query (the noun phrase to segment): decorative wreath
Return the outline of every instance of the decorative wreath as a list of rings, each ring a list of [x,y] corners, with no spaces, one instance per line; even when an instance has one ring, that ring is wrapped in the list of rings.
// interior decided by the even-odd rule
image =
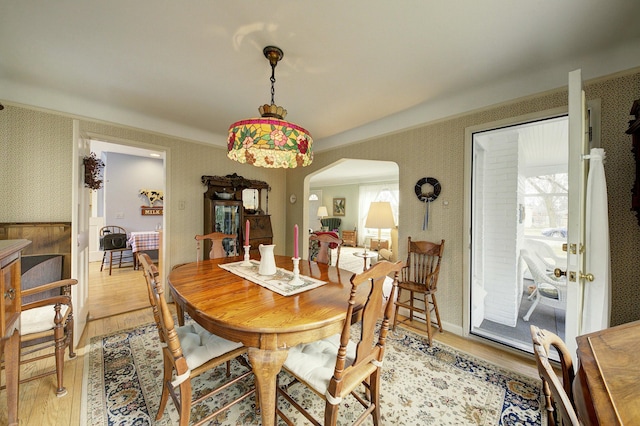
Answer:
[[[415,186],[415,192],[418,199],[423,202],[431,202],[437,199],[441,191],[441,186],[438,180],[432,177],[425,177],[418,180]],[[426,184],[430,184],[433,188],[433,192],[423,193],[422,188]]]

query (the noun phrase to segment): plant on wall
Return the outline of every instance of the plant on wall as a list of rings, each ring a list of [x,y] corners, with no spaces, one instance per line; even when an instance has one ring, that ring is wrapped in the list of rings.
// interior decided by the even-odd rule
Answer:
[[[88,156],[84,156],[83,161],[85,169],[84,178],[84,186],[93,190],[97,190],[101,188],[103,183],[102,176],[102,171],[104,167],[104,162],[96,157],[93,152]]]

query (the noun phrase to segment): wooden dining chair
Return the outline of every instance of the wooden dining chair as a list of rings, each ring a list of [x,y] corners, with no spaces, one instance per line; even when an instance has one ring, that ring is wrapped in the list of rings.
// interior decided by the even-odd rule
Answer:
[[[318,263],[339,265],[340,251],[341,247],[343,244],[343,240],[337,236],[337,234],[333,232],[327,233],[314,233],[309,236],[309,259]],[[335,264],[332,259],[332,250],[335,250],[336,254]]]
[[[237,235],[216,232],[204,235],[197,235],[195,236],[197,252],[197,256],[196,261],[205,260],[204,257],[200,255],[201,247],[201,241],[205,241],[205,245],[211,244],[208,257],[210,259],[214,259],[238,255],[237,239]],[[224,246],[226,242],[227,247]]]
[[[201,241],[206,245],[211,244],[208,257],[210,259],[233,256],[237,255],[236,249],[237,245],[237,236],[233,234],[227,234],[216,232],[204,235],[195,235],[196,245],[196,263],[206,259],[201,254]],[[180,326],[184,326],[184,307],[177,302],[175,304],[178,323]],[[185,263],[174,265],[172,269],[175,269],[185,264]],[[225,239],[228,243],[226,249],[224,246]],[[172,295],[174,300],[178,300],[178,298]],[[229,243],[229,239],[233,241],[233,243]],[[233,244],[233,250],[231,247]]]
[[[142,253],[139,258],[143,269],[149,295],[149,299],[159,334],[163,355],[164,372],[162,393],[156,420],[160,420],[164,413],[169,396],[172,398],[179,414],[179,426],[189,426],[192,406],[197,404],[238,382],[246,379],[252,372],[250,367],[242,355],[246,353],[246,348],[241,344],[224,339],[208,332],[197,323],[176,327],[165,299],[164,288],[159,279],[158,270],[146,253]],[[235,359],[246,367],[247,371],[215,388],[207,394],[192,400],[191,380],[197,376],[220,366]],[[249,390],[231,401],[227,402],[220,408],[200,419],[195,425],[204,424],[225,410],[255,393],[255,385]],[[230,377],[229,368],[225,376]]]
[[[100,249],[103,250],[103,254],[100,271],[102,271],[108,257],[109,269],[109,275],[112,275],[113,256],[116,255],[119,269],[121,268],[123,260],[127,259],[133,263],[133,252],[129,255],[126,254],[127,251],[132,252],[127,241],[128,235],[124,227],[110,225],[102,227],[99,232],[100,242]]]
[[[547,422],[549,426],[561,425],[580,425],[575,409],[572,387],[575,376],[571,355],[565,344],[560,337],[549,331],[539,329],[536,325],[531,325],[530,329],[538,371],[542,380],[547,414]],[[557,352],[561,363],[562,381],[561,383],[549,361],[549,353],[552,346]]]
[[[393,304],[399,272],[404,262],[391,263],[387,261],[381,261],[362,273],[353,275],[351,279],[352,290],[347,305],[345,320],[341,333],[315,342],[300,345],[290,348],[283,368],[295,378],[294,382],[277,387],[278,395],[282,396],[315,425],[321,424],[297,401],[288,392],[289,387],[299,382],[307,386],[325,401],[324,425],[337,425],[338,409],[344,398],[351,394],[366,409],[353,424],[359,424],[371,414],[375,425],[381,425],[380,400],[381,371],[390,319],[393,312]],[[351,340],[351,322],[356,304],[356,295],[359,286],[367,286],[368,297],[363,306],[359,322],[361,329],[356,342]],[[390,296],[385,302],[383,287],[385,280],[389,275],[393,275],[393,285]],[[277,407],[276,413],[289,425],[295,424]],[[366,397],[355,391],[361,385],[365,385]],[[376,328],[384,303],[384,314],[380,327]]]
[[[54,367],[38,371],[31,369],[35,373],[21,379],[20,383],[26,382],[55,374],[57,383],[56,390],[56,396],[61,397],[68,393],[63,383],[65,351],[68,347],[69,358],[75,358],[76,354],[74,350],[74,322],[71,286],[78,284],[76,279],[64,279],[52,282],[29,284],[26,279],[22,284],[21,294],[22,300],[21,309],[20,344],[21,342],[20,364],[24,365],[51,357],[55,359]]]
[[[433,332],[432,325],[438,326],[439,332],[443,332],[436,296],[438,280],[445,241],[441,240],[439,244],[426,241],[413,241],[408,236],[408,254],[405,268],[402,270],[401,277],[398,283],[398,297],[396,303],[393,327],[394,331],[398,321],[399,308],[409,309],[409,317],[406,321],[413,321],[414,312],[425,314],[429,344],[432,345]],[[431,315],[432,310],[435,314],[435,324]],[[421,302],[425,303],[423,308]],[[420,294],[423,298],[419,299]]]

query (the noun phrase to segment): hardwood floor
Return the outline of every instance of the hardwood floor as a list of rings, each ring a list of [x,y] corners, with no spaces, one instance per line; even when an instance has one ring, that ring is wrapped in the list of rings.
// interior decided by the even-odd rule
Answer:
[[[99,262],[96,268],[93,263],[90,268],[90,319],[76,349],[77,356],[73,359],[65,359],[64,385],[68,388],[68,394],[60,399],[55,396],[55,376],[50,376],[24,384],[20,386],[19,416],[21,425],[55,426],[80,425],[80,419],[83,371],[85,359],[85,347],[92,337],[98,336],[152,322],[153,319],[146,290],[146,285],[141,271],[135,271],[130,267],[114,270],[110,278],[107,271],[99,272]],[[531,377],[538,377],[534,359],[525,357],[445,332],[435,333],[434,339],[480,358]],[[28,368],[24,366],[21,372],[22,377],[32,374],[36,369],[53,368],[53,358],[34,363]],[[0,425],[7,423],[6,412],[6,391],[0,391]],[[414,329],[421,334],[425,334],[423,323]]]

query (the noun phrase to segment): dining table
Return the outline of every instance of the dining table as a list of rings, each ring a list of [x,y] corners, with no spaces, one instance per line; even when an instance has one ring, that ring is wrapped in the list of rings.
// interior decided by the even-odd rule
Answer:
[[[354,273],[337,267],[306,260],[298,260],[299,276],[325,282],[319,286],[291,295],[283,295],[226,269],[230,264],[242,261],[242,256],[201,261],[182,265],[172,270],[167,279],[168,286],[176,305],[188,313],[190,317],[210,332],[232,341],[242,342],[248,349],[248,357],[255,375],[256,385],[260,403],[262,426],[274,425],[276,420],[277,384],[276,378],[286,358],[290,347],[318,340],[341,332],[345,320],[351,288],[350,280]],[[293,258],[285,256],[274,255],[277,268],[286,271],[293,271]],[[356,304],[363,304],[368,294],[365,286],[361,286],[356,292]]]
[[[635,321],[576,337],[578,346],[577,350],[578,368],[572,387],[577,414],[583,425],[640,425],[640,321]]]
[[[156,231],[135,231],[130,233],[128,241],[132,251],[134,260],[134,269],[139,269],[139,264],[137,256],[138,252],[154,250],[159,250],[160,234]]]

